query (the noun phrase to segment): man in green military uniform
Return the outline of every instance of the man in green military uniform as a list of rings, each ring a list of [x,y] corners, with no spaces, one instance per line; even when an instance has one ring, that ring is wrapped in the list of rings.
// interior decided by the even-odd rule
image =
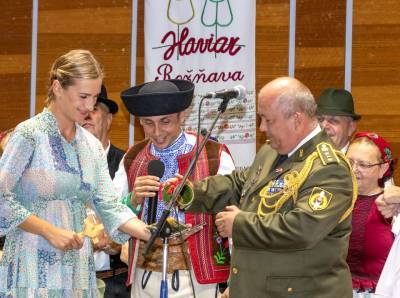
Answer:
[[[247,170],[235,171],[230,175],[210,177],[194,184],[195,198],[190,208],[194,211],[211,210],[217,212],[216,225],[221,236],[233,238],[233,249],[229,286],[223,297],[231,297],[280,298],[278,297],[331,298],[352,297],[351,277],[346,261],[349,236],[351,232],[351,211],[357,194],[354,177],[344,156],[333,148],[326,133],[322,132],[316,117],[316,105],[312,95],[308,88],[296,79],[284,77],[272,81],[263,87],[259,94],[258,112],[261,119],[260,130],[266,134],[271,143],[262,147],[251,166]]]

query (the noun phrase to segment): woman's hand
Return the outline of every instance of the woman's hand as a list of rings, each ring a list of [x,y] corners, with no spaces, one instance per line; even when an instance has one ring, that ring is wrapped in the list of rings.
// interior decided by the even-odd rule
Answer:
[[[45,234],[43,235],[50,244],[54,247],[61,250],[66,251],[74,249],[78,249],[82,248],[84,242],[82,238],[79,237],[77,233],[50,225],[47,230]]]
[[[118,244],[112,241],[108,235],[103,231],[102,236],[98,237],[98,241],[95,245],[94,243],[93,246],[94,251],[102,251],[110,255],[115,255],[121,252],[121,245]]]
[[[399,209],[400,205],[396,203],[390,203],[386,202],[384,194],[381,194],[375,201],[377,208],[380,212],[384,218],[390,218],[399,214]]]
[[[129,242],[126,242],[126,243],[122,245],[121,250],[120,256],[120,260],[124,263],[129,266]]]
[[[132,236],[132,237],[147,241],[150,238],[151,234],[150,230],[149,230],[147,225],[142,221],[136,217],[134,217],[129,220],[120,226],[118,229],[123,232]]]
[[[83,245],[83,239],[80,238],[77,233],[57,227],[47,221],[40,218],[35,215],[31,215],[26,218],[27,219],[18,226],[25,231],[44,237],[53,247],[65,251],[73,249],[80,249]]]
[[[383,195],[383,198],[386,203],[399,204],[400,204],[400,187],[392,185],[392,186],[385,187]]]

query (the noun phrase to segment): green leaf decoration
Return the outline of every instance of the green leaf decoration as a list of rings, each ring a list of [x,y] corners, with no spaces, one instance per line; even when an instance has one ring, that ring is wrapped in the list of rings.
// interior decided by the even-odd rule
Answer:
[[[222,252],[220,251],[218,251],[214,256],[215,262],[219,265],[224,265],[225,263],[226,258]]]

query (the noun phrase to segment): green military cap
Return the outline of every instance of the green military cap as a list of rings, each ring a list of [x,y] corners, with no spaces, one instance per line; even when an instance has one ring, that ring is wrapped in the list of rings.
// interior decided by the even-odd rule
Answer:
[[[353,98],[350,92],[344,89],[329,88],[324,90],[323,90],[317,102],[317,114],[320,115],[345,116],[351,117],[355,120],[358,120],[362,117],[354,112],[354,105]]]

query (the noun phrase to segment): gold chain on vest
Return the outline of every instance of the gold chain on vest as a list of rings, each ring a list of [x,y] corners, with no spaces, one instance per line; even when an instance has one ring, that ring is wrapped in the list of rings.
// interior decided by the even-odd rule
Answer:
[[[287,201],[292,197],[294,202],[296,202],[299,188],[302,186],[308,176],[309,172],[311,171],[314,160],[318,158],[319,156],[317,152],[313,152],[306,160],[304,166],[300,172],[294,171],[290,172],[284,176],[284,187],[282,191],[276,193],[270,194],[268,190],[269,190],[273,182],[271,181],[261,190],[259,194],[261,198],[258,208],[257,215],[262,217],[268,214],[262,211],[263,207],[270,209],[274,209],[272,213],[276,213],[283,205]],[[282,196],[274,203],[269,205],[268,201],[270,201],[277,197],[278,196]]]

